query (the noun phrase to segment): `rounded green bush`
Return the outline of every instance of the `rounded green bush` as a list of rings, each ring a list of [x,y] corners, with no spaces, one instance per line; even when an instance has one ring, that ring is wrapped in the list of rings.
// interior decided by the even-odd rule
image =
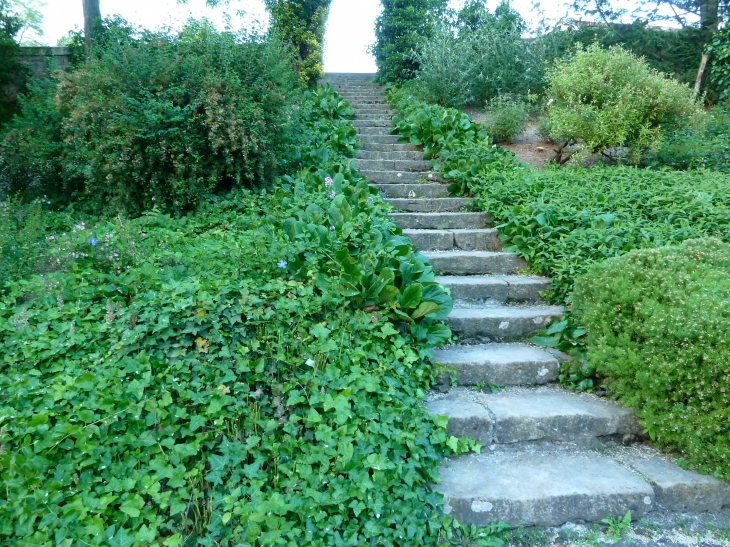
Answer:
[[[638,250],[594,266],[576,282],[573,301],[578,320],[588,328],[587,340],[588,358],[620,401],[637,409],[643,426],[653,439],[663,446],[680,452],[686,462],[702,471],[723,478],[730,478],[730,284],[730,245],[713,238],[686,241],[683,245],[647,250]]]
[[[574,54],[560,63],[548,73],[548,88],[549,105],[547,119],[550,126],[550,136],[559,141],[580,141],[588,152],[597,153],[613,147],[625,146],[629,148],[632,161],[637,162],[644,149],[657,149],[667,131],[686,124],[701,115],[701,109],[695,102],[692,89],[651,68],[644,60],[619,47],[604,49],[595,44],[584,49],[579,47]]]
[[[514,99],[508,96],[501,95],[493,99],[487,103],[486,119],[484,124],[493,140],[496,142],[506,142],[511,140],[525,131],[530,118],[527,104],[523,101],[518,99]]]

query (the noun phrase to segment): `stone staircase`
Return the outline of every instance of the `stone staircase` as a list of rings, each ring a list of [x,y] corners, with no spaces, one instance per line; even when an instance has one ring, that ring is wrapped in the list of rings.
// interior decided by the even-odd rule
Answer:
[[[356,159],[359,170],[394,208],[391,218],[428,258],[442,285],[449,288],[456,304],[447,321],[459,343],[434,352],[435,360],[450,370],[441,380],[441,392],[431,394],[426,406],[431,414],[447,416],[449,434],[474,438],[483,444],[482,452],[446,461],[441,471],[442,483],[434,487],[445,495],[445,510],[464,524],[486,525],[500,519],[514,526],[558,526],[568,522],[598,522],[605,518],[623,516],[630,510],[636,519],[655,511],[699,512],[718,511],[730,505],[730,486],[710,477],[683,470],[667,457],[642,444],[633,444],[643,433],[632,413],[594,395],[573,393],[556,386],[561,364],[555,355],[524,342],[564,313],[561,308],[544,304],[539,293],[547,288],[548,279],[521,274],[527,265],[515,254],[503,252],[488,214],[467,211],[469,199],[449,198],[446,187],[415,145],[397,143],[398,137],[390,134],[392,112],[382,95],[384,88],[372,84],[372,74],[327,74],[326,81],[352,105],[357,117],[353,122],[363,146]]]

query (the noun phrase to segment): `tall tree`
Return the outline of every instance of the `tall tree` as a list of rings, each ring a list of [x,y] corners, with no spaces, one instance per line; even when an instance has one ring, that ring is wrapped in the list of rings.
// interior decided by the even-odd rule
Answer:
[[[101,26],[101,21],[100,0],[82,0],[84,16],[84,29],[85,43],[87,59],[90,59],[91,50],[97,33]]]
[[[292,45],[298,58],[298,70],[302,84],[310,88],[317,80],[323,76],[323,58],[324,38],[331,0],[264,0],[272,18],[272,30],[280,35],[284,40]]]

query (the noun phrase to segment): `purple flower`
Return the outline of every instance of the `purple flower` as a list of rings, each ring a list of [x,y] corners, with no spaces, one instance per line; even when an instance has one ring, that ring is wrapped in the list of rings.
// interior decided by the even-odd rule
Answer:
[[[332,185],[333,183],[333,179],[329,177],[326,177],[325,180],[325,186],[328,187]]]
[[[335,226],[330,226],[330,232],[334,232],[335,230]]]
[[[93,237],[88,240],[89,242],[92,246],[96,246],[97,242],[98,242],[97,238]]]
[[[286,269],[288,264],[286,260],[281,260],[277,263],[277,267],[281,269]]]
[[[330,198],[334,198],[336,195],[335,191],[331,191],[333,192],[330,192],[329,196]]]

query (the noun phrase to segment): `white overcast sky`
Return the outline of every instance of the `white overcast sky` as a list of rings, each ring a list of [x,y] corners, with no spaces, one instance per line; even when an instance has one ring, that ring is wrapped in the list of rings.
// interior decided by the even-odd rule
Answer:
[[[136,25],[151,29],[163,26],[179,27],[190,17],[207,17],[222,28],[225,14],[233,16],[231,23],[234,28],[247,27],[258,22],[264,26],[269,22],[262,0],[233,0],[225,7],[213,9],[205,7],[205,0],[189,0],[187,5],[180,5],[174,0],[100,0],[103,16],[118,14]],[[333,0],[325,40],[325,71],[330,72],[372,72],[376,70],[374,60],[366,51],[367,46],[374,42],[374,22],[380,10],[380,0]],[[70,30],[81,28],[83,21],[82,0],[45,0],[45,6],[41,8],[44,18],[44,35],[37,40],[52,46]],[[541,8],[550,19],[556,20],[565,15],[564,0],[542,0]],[[530,22],[540,19],[533,10],[534,0],[513,0],[512,5]],[[500,0],[488,0],[489,7],[493,9]],[[246,13],[243,18],[235,16],[240,9]],[[457,5],[464,0],[451,0]]]

